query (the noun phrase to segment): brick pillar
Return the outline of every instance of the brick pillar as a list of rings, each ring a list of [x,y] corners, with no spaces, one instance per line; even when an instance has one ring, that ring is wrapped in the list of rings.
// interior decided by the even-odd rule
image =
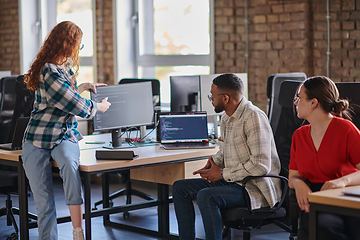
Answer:
[[[99,82],[101,81],[99,76],[100,72],[100,67],[101,61],[100,59],[102,55],[102,59],[103,65],[102,67],[104,80],[103,78],[102,82],[106,83],[110,85],[114,84],[114,48],[113,43],[114,45],[113,36],[113,15],[112,0],[96,0],[96,21],[97,27],[96,25],[97,33],[96,31],[97,41],[97,62],[98,64],[97,69]],[[102,38],[103,47],[103,51],[101,55],[99,47],[100,38]],[[102,24],[102,34],[99,33],[99,24]],[[102,2],[102,15],[100,8],[100,2]],[[103,17],[101,22],[100,15],[104,16]]]
[[[0,71],[10,70],[13,75],[20,74],[20,51],[19,22],[19,8],[18,1],[8,0],[0,0]]]

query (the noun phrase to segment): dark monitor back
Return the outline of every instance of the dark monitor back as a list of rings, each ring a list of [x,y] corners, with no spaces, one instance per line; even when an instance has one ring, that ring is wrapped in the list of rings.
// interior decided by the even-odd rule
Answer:
[[[154,106],[161,106],[160,93],[160,81],[157,79],[153,79],[135,78],[124,78],[119,81],[119,84],[129,83],[133,83],[140,82],[149,81],[151,82],[152,90],[152,94],[154,98]]]
[[[199,107],[200,87],[199,80],[200,82],[200,76],[170,76],[171,101],[171,112],[184,112],[197,111]]]

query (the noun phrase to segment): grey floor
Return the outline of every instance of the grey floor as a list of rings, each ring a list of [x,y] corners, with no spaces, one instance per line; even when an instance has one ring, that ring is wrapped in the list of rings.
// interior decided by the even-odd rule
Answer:
[[[150,240],[161,239],[123,230],[115,229],[103,226],[101,217],[92,218],[92,239],[97,240],[121,240]],[[157,229],[157,208],[153,207],[145,210],[138,210],[130,212],[130,218],[125,220],[122,213],[112,215],[111,220],[116,221],[125,222],[155,230]],[[252,235],[253,240],[284,240],[289,239],[289,233],[272,224],[255,231]],[[65,204],[61,180],[55,177],[54,182],[57,212],[57,216],[65,216],[69,215],[67,206]],[[133,181],[133,187],[150,195],[156,198],[156,184],[137,181]],[[58,225],[58,230],[59,240],[68,240],[72,239],[72,228],[71,223],[63,223]],[[0,217],[0,240],[6,239],[10,234],[14,232],[14,227],[6,225],[6,216]],[[204,239],[204,231],[198,209],[196,208],[197,215],[196,220],[196,226],[197,238]],[[101,184],[92,183],[92,203],[101,199]],[[170,229],[171,233],[177,233],[177,224],[172,203],[170,206]],[[116,175],[113,175],[110,187],[110,193],[123,187]],[[29,211],[36,213],[36,208],[32,196],[29,196]],[[232,239],[242,239],[242,231],[236,230],[232,230]],[[31,229],[29,233],[31,240],[37,240],[38,236],[37,229]],[[0,208],[5,206],[6,196],[0,194]],[[126,203],[124,197],[114,200],[114,205]],[[18,196],[14,195],[12,196],[13,206],[18,206]],[[141,202],[140,198],[134,197],[132,202]],[[18,223],[18,216],[15,217]]]

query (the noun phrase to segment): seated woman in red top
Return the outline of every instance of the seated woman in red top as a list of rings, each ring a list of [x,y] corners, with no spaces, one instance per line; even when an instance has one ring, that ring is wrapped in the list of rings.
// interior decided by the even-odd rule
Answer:
[[[302,119],[306,119],[310,124],[301,127],[295,131],[292,138],[291,155],[289,169],[289,187],[295,189],[298,205],[303,212],[302,217],[302,225],[300,228],[298,239],[306,239],[306,235],[308,230],[308,217],[309,207],[308,196],[311,192],[344,187],[354,185],[360,185],[360,146],[360,132],[354,124],[350,121],[338,116],[344,116],[348,118],[350,115],[348,111],[349,102],[347,100],[339,99],[339,93],[337,88],[333,81],[326,77],[320,76],[316,76],[305,80],[300,86],[295,97],[294,105],[295,104],[298,117]],[[346,240],[360,239],[360,218],[324,213],[318,214],[318,232],[317,239],[335,240],[348,239]]]

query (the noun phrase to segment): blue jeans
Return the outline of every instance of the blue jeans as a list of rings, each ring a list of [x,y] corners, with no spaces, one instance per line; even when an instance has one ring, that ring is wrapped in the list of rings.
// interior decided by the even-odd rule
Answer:
[[[206,240],[211,240],[213,239],[222,240],[222,221],[220,209],[225,208],[241,207],[245,205],[244,195],[248,202],[249,198],[246,192],[244,193],[241,186],[235,183],[229,183],[224,180],[220,180],[214,183],[209,183],[208,181],[201,179],[186,179],[176,181],[173,185],[172,191],[175,210],[178,223],[179,235],[179,240],[190,240],[195,239],[195,213],[192,201],[196,200],[201,213],[205,231]]]
[[[56,210],[53,190],[52,173],[52,165],[51,158],[56,161],[59,167],[61,177],[63,181],[63,183],[66,205],[79,205],[83,203],[81,195],[81,180],[78,168],[79,168],[79,163],[80,151],[78,143],[74,143],[68,140],[64,140],[52,149],[42,149],[34,146],[28,142],[24,142],[23,146],[22,155],[23,164],[27,178],[29,179],[29,184],[34,197],[34,200],[37,208],[39,240],[58,240],[57,231]]]

